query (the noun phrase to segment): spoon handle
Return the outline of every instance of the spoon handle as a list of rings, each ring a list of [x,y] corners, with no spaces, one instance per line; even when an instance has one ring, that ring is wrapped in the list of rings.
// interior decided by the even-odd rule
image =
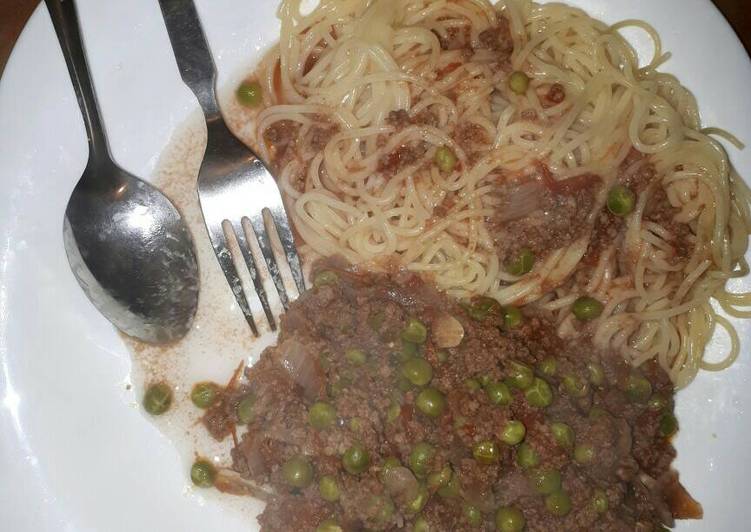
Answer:
[[[216,68],[193,0],[159,0],[164,19],[177,63],[182,79],[195,95],[199,102],[206,118],[207,122],[220,118],[220,114],[215,92]]]
[[[105,133],[103,127],[81,37],[76,8],[73,0],[45,0],[51,19],[65,58],[69,72],[82,114],[89,144],[89,163],[96,162],[105,162],[110,160]]]

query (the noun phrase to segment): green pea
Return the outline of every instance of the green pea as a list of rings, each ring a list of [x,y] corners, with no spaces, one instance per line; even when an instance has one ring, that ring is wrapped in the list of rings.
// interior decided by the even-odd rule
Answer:
[[[606,494],[603,490],[599,489],[595,489],[592,500],[592,506],[594,510],[598,513],[604,513],[608,510],[609,502]]]
[[[338,275],[334,272],[330,270],[323,270],[315,274],[313,281],[314,287],[318,288],[326,285],[330,285],[334,284],[338,282]]]
[[[483,388],[486,387],[492,382],[490,376],[486,374],[481,374],[483,375],[478,375],[476,378],[480,384]]]
[[[441,349],[436,352],[436,356],[437,358],[440,363],[444,363],[448,361],[450,356],[450,354],[447,350]]]
[[[488,465],[498,462],[500,455],[500,450],[498,445],[493,440],[484,440],[474,445],[473,450],[473,457],[480,463]]]
[[[236,90],[236,97],[241,104],[247,107],[258,107],[263,102],[262,89],[261,85],[256,81],[243,81]]]
[[[587,321],[595,319],[599,317],[603,310],[603,306],[601,302],[589,296],[581,296],[573,304],[572,310],[576,318],[581,321]]]
[[[575,438],[573,429],[568,424],[557,422],[551,423],[551,432],[557,444],[565,449],[569,450],[573,449]]]
[[[190,475],[192,483],[198,487],[203,488],[207,488],[213,486],[216,474],[216,471],[213,465],[209,462],[200,458],[191,467]]]
[[[432,489],[438,489],[448,485],[452,477],[453,472],[450,466],[445,466],[438,472],[431,473],[427,478],[427,486]]]
[[[508,273],[515,276],[521,276],[531,271],[535,262],[535,257],[532,251],[527,248],[521,248],[515,258],[505,264],[505,268]]]
[[[313,469],[308,459],[304,456],[298,455],[287,460],[282,467],[282,475],[285,483],[294,488],[305,488],[313,481]]]
[[[516,461],[519,466],[525,469],[529,469],[538,466],[540,462],[540,457],[536,450],[528,443],[524,442],[518,446],[516,453]]]
[[[472,505],[466,504],[464,507],[464,515],[469,525],[474,526],[478,526],[482,523],[483,519],[482,514],[479,509]]]
[[[191,400],[195,406],[202,409],[206,409],[212,406],[219,396],[219,386],[211,382],[201,382],[194,385],[191,391]]]
[[[678,423],[676,417],[671,413],[664,413],[660,419],[659,424],[659,432],[662,437],[668,438],[674,435],[678,430]]]
[[[422,413],[431,417],[437,417],[441,415],[445,408],[446,402],[444,395],[438,390],[431,387],[426,387],[418,395],[415,401],[416,406]]]
[[[509,405],[512,401],[513,397],[507,385],[502,382],[491,382],[486,386],[485,390],[489,400],[494,404],[504,406]]]
[[[635,205],[636,199],[635,193],[630,189],[622,185],[616,185],[610,189],[607,199],[607,206],[609,211],[616,216],[625,216],[629,214],[633,211]]]
[[[515,93],[519,95],[522,95],[526,93],[529,87],[530,79],[524,72],[519,71],[515,71],[508,77],[508,84],[510,89]]]
[[[410,318],[401,333],[401,338],[405,341],[415,344],[424,344],[427,339],[427,328],[422,322],[414,318]]]
[[[398,467],[402,467],[401,461],[397,458],[393,456],[388,456],[390,457],[385,458],[382,465],[382,470],[385,471]]]
[[[435,453],[433,446],[425,442],[420,442],[413,447],[409,457],[409,464],[410,468],[417,477],[422,478],[426,476],[430,469],[432,459]]]
[[[626,385],[626,393],[631,401],[637,403],[646,403],[652,394],[652,387],[650,382],[645,378],[637,374],[631,374],[628,378]]]
[[[572,504],[569,496],[563,491],[557,491],[546,496],[545,501],[545,506],[550,513],[556,516],[562,517],[568,514],[571,510]]]
[[[471,379],[466,379],[464,382],[465,387],[470,391],[476,391],[482,388],[481,384],[475,379],[473,379],[469,378]]]
[[[318,430],[323,430],[332,426],[335,422],[337,418],[336,410],[330,404],[323,402],[315,402],[310,408],[308,412],[308,420],[311,426]]]
[[[348,449],[347,449],[342,457],[342,463],[346,471],[354,475],[360,474],[368,468],[370,461],[369,453],[365,448],[358,444],[355,444]]]
[[[500,507],[496,513],[495,521],[496,523],[496,530],[502,532],[520,532],[524,530],[526,523],[523,513],[517,507]]]
[[[507,329],[512,329],[517,327],[522,324],[523,319],[522,312],[516,307],[512,306],[508,306],[504,308],[503,320],[504,318],[504,324]]]
[[[379,525],[384,525],[390,521],[395,511],[394,505],[390,498],[380,495],[373,495],[368,502],[367,514],[373,518]]]
[[[543,375],[549,378],[555,376],[557,369],[557,360],[553,357],[547,357],[539,363],[538,367],[538,371]]]
[[[538,493],[542,495],[547,495],[559,491],[561,487],[561,475],[559,471],[550,469],[538,469],[531,472],[530,477],[530,481],[533,489]]]
[[[469,316],[476,321],[481,321],[492,315],[500,315],[502,308],[499,302],[493,298],[483,296],[475,299],[473,303],[467,309]]]
[[[434,156],[434,160],[440,171],[444,173],[449,173],[453,171],[457,162],[457,157],[453,150],[447,146],[443,145],[437,149]]]
[[[172,403],[172,391],[169,385],[164,382],[158,382],[160,383],[151,384],[147,389],[144,395],[143,406],[147,413],[154,415],[160,415],[166,412],[170,407]]]
[[[553,393],[547,382],[539,378],[534,378],[533,384],[525,392],[525,397],[528,403],[532,406],[540,408],[544,408],[550,405],[553,399]]]
[[[363,350],[356,348],[350,348],[345,351],[345,357],[348,361],[354,365],[358,366],[364,364],[367,359],[367,355]]]
[[[585,465],[589,464],[594,460],[595,450],[591,445],[587,444],[582,444],[576,446],[574,450],[574,461],[580,465]]]
[[[594,362],[587,363],[587,367],[589,374],[589,381],[594,385],[599,387],[604,384],[605,378],[603,367],[599,364]]]
[[[565,392],[573,397],[578,398],[585,397],[588,392],[588,385],[586,381],[574,374],[566,374],[563,379],[563,387]]]
[[[509,377],[512,384],[518,389],[525,390],[533,384],[534,380],[534,372],[530,367],[520,362],[512,361],[510,364],[511,371]]]
[[[431,528],[427,520],[422,516],[418,516],[415,520],[412,528],[412,532],[430,532]]]
[[[461,493],[459,481],[456,474],[453,474],[447,485],[439,488],[437,493],[443,498],[452,499],[458,497]]]
[[[428,491],[425,487],[421,486],[418,491],[418,493],[415,498],[409,503],[406,508],[409,513],[415,514],[420,512],[424,507],[427,503],[430,496]]]
[[[402,364],[401,372],[403,376],[416,386],[423,386],[429,383],[433,374],[432,367],[425,359],[417,357],[413,357]]]
[[[240,400],[236,408],[236,413],[237,417],[241,424],[247,424],[253,421],[255,416],[254,412],[253,407],[255,403],[255,398],[252,394],[248,394]]]
[[[401,405],[397,403],[392,403],[389,408],[387,412],[387,422],[391,423],[397,419],[401,414]]]
[[[516,445],[524,439],[526,432],[526,426],[521,422],[516,420],[512,420],[507,422],[502,431],[501,436],[501,440],[508,445]]]
[[[667,405],[667,400],[663,396],[655,394],[648,401],[647,405],[650,410],[657,411],[664,409]]]
[[[324,475],[319,481],[319,492],[321,497],[328,502],[334,502],[338,500],[340,496],[340,490],[339,485],[335,477],[330,475]]]
[[[343,532],[342,527],[333,519],[326,519],[320,523],[316,529],[316,532]]]

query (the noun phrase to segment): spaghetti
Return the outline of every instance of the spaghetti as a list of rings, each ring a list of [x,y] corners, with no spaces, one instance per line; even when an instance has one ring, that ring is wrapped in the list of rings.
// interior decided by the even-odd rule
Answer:
[[[731,166],[717,136],[737,141],[716,129],[701,129],[696,101],[676,78],[657,70],[670,56],[662,51],[659,35],[646,22],[630,20],[609,26],[570,6],[506,0],[494,6],[485,0],[323,0],[310,12],[302,13],[300,0],[284,0],[279,10],[281,37],[258,71],[265,105],[255,118],[257,143],[263,156],[275,166],[295,227],[306,244],[302,252],[318,256],[341,255],[352,262],[377,266],[382,258],[395,257],[405,268],[430,276],[440,288],[459,299],[484,294],[505,304],[536,304],[554,315],[561,337],[591,337],[596,346],[616,348],[636,365],[656,358],[679,387],[688,384],[700,369],[719,370],[733,363],[739,351],[737,335],[729,321],[715,312],[713,299],[731,316],[750,317],[751,295],[727,293],[725,283],[750,271],[744,259],[750,229],[749,190]],[[654,56],[642,67],[635,51],[618,32],[627,26],[644,30],[654,42]],[[607,195],[616,184],[635,192],[634,210],[620,219],[607,211]],[[721,363],[704,361],[704,349],[718,325],[730,332],[731,350]],[[585,293],[605,304],[598,318],[585,323],[575,319],[571,304]],[[508,260],[529,244],[534,251],[534,267],[528,272],[508,268]],[[528,84],[515,91],[509,80],[520,72]],[[440,166],[441,149],[455,158],[454,165]]]

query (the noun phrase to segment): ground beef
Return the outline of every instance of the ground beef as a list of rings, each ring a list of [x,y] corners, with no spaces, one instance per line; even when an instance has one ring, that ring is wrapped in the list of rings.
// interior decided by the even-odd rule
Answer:
[[[407,127],[413,123],[409,115],[409,112],[403,109],[399,109],[390,112],[385,121],[387,125],[390,125],[396,128],[397,132]]]
[[[513,41],[510,30],[510,24],[506,18],[500,17],[497,25],[481,32],[478,37],[480,44],[479,48],[489,49],[504,55],[510,55],[513,50]]]
[[[436,127],[439,125],[439,120],[436,114],[426,108],[412,118],[407,110],[399,109],[390,112],[385,121],[387,125],[392,125],[398,132],[411,125],[426,125]]]
[[[518,207],[516,203],[520,185],[529,186],[529,182],[503,182],[497,190],[499,204],[496,215],[491,217],[488,225],[494,238],[499,256],[503,262],[513,260],[523,248],[531,250],[536,257],[544,257],[551,251],[569,245],[586,232],[589,228],[588,219],[594,205],[596,189],[600,182],[600,178],[592,174],[586,174],[561,181],[555,181],[550,178],[532,178],[535,182],[539,181],[540,185],[536,192],[527,212],[517,218],[511,219],[507,216],[509,209]]]
[[[632,148],[617,170],[617,183],[628,187],[637,195],[645,193],[649,195],[643,218],[644,221],[650,221],[658,224],[670,231],[673,236],[670,242],[674,249],[674,255],[670,258],[672,262],[684,261],[690,257],[693,251],[695,238],[689,225],[675,221],[675,216],[679,211],[670,204],[665,191],[658,179],[657,171],[648,156]],[[626,230],[626,218],[612,215],[605,205],[595,219],[593,230],[588,249],[582,261],[584,267],[594,266],[605,249],[620,242]]]
[[[486,153],[491,139],[489,139],[486,130],[474,123],[459,123],[456,128],[453,137],[455,140],[464,151],[468,158],[471,165]]]
[[[439,40],[441,48],[444,50],[459,50],[469,48],[471,43],[470,36],[470,26],[464,26],[462,27],[449,27],[447,30],[445,35],[438,32],[434,31]]]
[[[671,205],[665,191],[661,186],[657,185],[652,192],[645,208],[644,216],[644,220],[653,222],[665,228],[671,233],[672,237],[669,242],[673,246],[674,254],[671,258],[674,262],[679,262],[684,261],[690,257],[694,249],[695,237],[689,225],[675,221],[675,217],[679,210]]]
[[[301,125],[298,122],[290,120],[281,120],[273,124],[265,130],[263,136],[271,155],[271,161],[268,161],[274,168],[278,172],[292,156],[296,145]]]
[[[333,136],[340,131],[340,126],[336,123],[332,123],[326,116],[318,115],[312,115],[313,124],[309,129],[301,131],[302,125],[296,121],[288,120],[277,121],[264,131],[263,137],[269,150],[271,159],[269,162],[277,174],[295,155],[295,151],[301,148],[312,150],[316,152],[322,151]]]
[[[541,103],[544,108],[551,107],[559,104],[565,100],[566,94],[565,89],[560,83],[554,83],[545,94],[543,98]]]
[[[308,142],[310,147],[317,152],[323,150],[334,135],[339,132],[340,127],[336,124],[332,124],[325,121],[317,121],[316,124],[311,127],[308,134],[309,138]]]
[[[504,17],[499,17],[497,24],[486,29],[479,34],[476,43],[472,43],[470,26],[449,27],[444,35],[434,30],[443,50],[460,50],[465,60],[471,59],[476,50],[489,50],[494,53],[493,62],[497,64],[507,63],[513,51],[513,40],[511,34],[509,21]]]
[[[651,163],[647,155],[632,148],[627,156],[618,168],[617,177],[618,183],[628,187],[638,194],[645,190],[655,179],[657,173],[653,163]]]
[[[603,251],[614,244],[617,248],[622,240],[623,234],[625,230],[625,221],[623,217],[613,215],[607,208],[603,208],[597,215],[594,221],[594,225],[587,251],[582,259],[582,266],[587,267],[594,267],[597,263]]]
[[[696,517],[701,510],[681,487],[670,465],[675,453],[667,436],[661,432],[661,418],[672,415],[672,384],[653,362],[638,370],[632,369],[615,353],[597,351],[588,344],[566,345],[545,317],[525,308],[521,323],[511,329],[504,323],[502,307],[488,300],[477,300],[462,306],[437,294],[413,274],[375,275],[342,270],[328,264],[318,264],[312,276],[325,269],[329,280],[301,296],[283,317],[278,344],[267,349],[256,364],[222,393],[237,405],[243,396],[252,400],[252,411],[243,427],[237,414],[223,407],[240,439],[232,451],[232,467],[250,482],[273,491],[259,522],[263,531],[314,531],[323,520],[333,519],[346,531],[381,530],[411,530],[418,516],[438,531],[495,530],[494,517],[498,507],[513,506],[524,514],[527,531],[614,530],[659,530],[662,524],[673,525],[670,511]],[[560,473],[560,489],[572,502],[566,515],[553,515],[531,480],[542,470]],[[539,463],[530,467],[519,463],[522,446],[502,443],[504,427],[513,419],[527,428],[523,443],[537,453]],[[575,446],[590,446],[593,457],[588,463],[574,460],[581,453],[556,441],[552,423],[565,423],[575,432]],[[346,472],[341,456],[356,444],[369,454],[369,464],[360,473]],[[282,470],[291,459],[309,462],[311,478],[292,488]],[[314,429],[309,422],[309,410],[316,401],[329,404],[335,413],[328,428]],[[411,383],[404,363],[421,360],[433,369],[429,384],[420,386]],[[628,380],[647,379],[651,398],[663,398],[661,405],[628,395]],[[476,460],[473,450],[482,440],[496,443],[498,460],[488,465]],[[334,477],[341,495],[333,502],[322,499],[317,482],[324,474]],[[416,469],[409,456],[421,441],[433,447],[423,470]],[[533,387],[551,392],[548,405],[536,404],[519,372],[535,379]],[[420,396],[428,388],[446,402],[429,418]],[[505,381],[511,400],[503,406],[493,402],[487,390]],[[462,331],[440,348],[438,330],[457,319]],[[386,457],[401,463],[397,484],[383,473]],[[598,489],[608,500],[608,509],[598,514],[591,504]],[[468,504],[480,511],[480,525],[468,523],[465,510]],[[414,344],[404,332],[411,321],[418,334]],[[411,498],[424,486],[421,505]],[[582,384],[572,396],[571,379]],[[203,420],[211,427],[210,413]],[[596,380],[592,368],[600,368]]]
[[[427,144],[423,142],[415,144],[405,144],[400,146],[391,152],[381,157],[378,162],[377,171],[388,177],[393,176],[406,167],[419,161],[427,151]]]

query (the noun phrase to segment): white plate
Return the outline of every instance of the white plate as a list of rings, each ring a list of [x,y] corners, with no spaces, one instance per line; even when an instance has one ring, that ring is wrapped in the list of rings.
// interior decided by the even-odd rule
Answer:
[[[140,413],[130,382],[131,360],[119,336],[86,300],[68,268],[61,237],[62,216],[69,193],[84,167],[87,153],[82,123],[61,53],[43,4],[34,14],[16,46],[0,85],[0,426],[0,528],[11,531],[256,530],[255,520],[215,497],[205,497],[189,488],[184,461],[171,443]],[[179,79],[156,0],[78,0],[79,8],[100,101],[116,161],[137,175],[150,176],[172,133],[197,106]],[[742,323],[743,354],[731,369],[718,375],[703,374],[679,399],[678,469],[686,486],[704,505],[705,521],[679,524],[681,530],[738,530],[751,521],[751,510],[745,489],[751,469],[751,370],[748,359],[751,328]],[[645,18],[657,28],[674,56],[665,69],[678,75],[699,99],[705,125],[719,125],[751,142],[750,62],[733,32],[708,0],[640,0],[636,1],[578,0],[572,2],[610,23],[625,18]],[[198,0],[198,5],[220,72],[220,85],[251,65],[276,36],[275,0]],[[751,151],[730,153],[741,173],[751,176]]]

